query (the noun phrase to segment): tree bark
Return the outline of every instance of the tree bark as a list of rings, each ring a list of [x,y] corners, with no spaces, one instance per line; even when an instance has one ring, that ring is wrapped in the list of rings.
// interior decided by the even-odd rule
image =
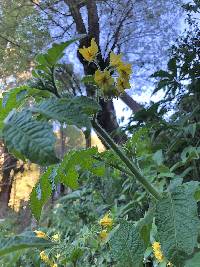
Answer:
[[[13,175],[11,175],[11,171],[15,169],[17,165],[17,159],[10,154],[8,152],[6,148],[1,141],[1,147],[3,147],[2,151],[1,151],[3,156],[2,171],[2,178],[0,182],[0,189],[1,187],[0,196],[0,218],[4,216],[8,207],[9,200],[12,187]]]

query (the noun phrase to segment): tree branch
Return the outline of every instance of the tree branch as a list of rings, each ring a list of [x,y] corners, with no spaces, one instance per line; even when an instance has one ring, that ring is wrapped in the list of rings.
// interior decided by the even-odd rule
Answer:
[[[139,104],[130,96],[125,92],[120,96],[120,99],[135,113],[141,109],[143,107]]]
[[[87,0],[86,7],[87,5],[88,17],[88,26],[89,32],[88,30],[89,35],[89,39],[90,38],[94,37],[97,44],[99,45],[99,39],[100,31],[99,24],[99,20],[97,6],[95,1]]]
[[[87,31],[83,21],[83,18],[82,17],[76,0],[64,0],[64,1],[68,6],[71,14],[73,18],[76,25],[77,32],[80,34],[87,34]]]

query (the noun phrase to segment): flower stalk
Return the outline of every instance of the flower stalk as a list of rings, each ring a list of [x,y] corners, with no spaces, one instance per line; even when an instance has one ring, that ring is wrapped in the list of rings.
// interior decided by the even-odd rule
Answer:
[[[105,142],[118,156],[125,164],[138,181],[142,184],[145,189],[157,200],[161,199],[161,197],[160,195],[155,189],[146,179],[138,169],[136,165],[127,157],[122,149],[118,146],[117,145],[107,132],[94,120],[92,122],[93,127],[101,138],[105,141]]]

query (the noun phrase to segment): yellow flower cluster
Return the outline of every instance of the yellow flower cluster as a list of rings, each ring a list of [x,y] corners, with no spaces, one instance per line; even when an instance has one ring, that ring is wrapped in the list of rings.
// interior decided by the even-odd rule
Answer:
[[[38,238],[48,239],[46,238],[48,238],[46,234],[44,232],[35,230],[34,232]]]
[[[162,252],[161,250],[161,246],[159,242],[154,242],[152,245],[154,255],[157,261],[160,263],[164,261],[164,257]]]
[[[44,251],[40,252],[40,257],[43,262],[47,264],[51,267],[57,267],[57,263],[56,265],[53,261],[51,261],[47,255],[46,255]]]
[[[160,243],[158,242],[154,242],[152,245],[154,255],[157,261],[160,263],[164,261],[164,256],[162,252]],[[170,262],[168,262],[167,265],[167,267],[171,267],[174,265]]]
[[[130,80],[130,76],[132,72],[131,64],[124,63],[122,60],[122,55],[120,54],[118,55],[112,52],[110,54],[110,62],[109,67],[103,70],[99,69],[95,71],[94,79],[96,83],[102,91],[103,95],[106,96],[117,96],[124,92],[126,88],[127,89],[131,88],[129,80]],[[94,38],[91,41],[91,46],[87,47],[80,48],[79,51],[83,58],[89,62],[95,62],[98,67],[98,63],[96,61],[96,57],[98,53],[99,50]],[[111,72],[113,73],[117,72],[118,76],[116,80],[112,77]]]
[[[106,239],[108,236],[108,228],[111,228],[113,224],[113,220],[108,213],[107,214],[106,213],[102,219],[100,219],[99,224],[104,228],[99,234],[99,235],[101,239],[102,240],[106,240]]]

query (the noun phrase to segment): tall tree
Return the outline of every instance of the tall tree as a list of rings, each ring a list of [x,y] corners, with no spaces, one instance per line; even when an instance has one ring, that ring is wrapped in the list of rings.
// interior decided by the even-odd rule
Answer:
[[[6,1],[0,1],[0,58],[0,83],[6,90],[10,83],[21,83],[25,80],[30,77],[29,71],[32,67],[33,61],[34,56],[50,42],[50,37],[49,33],[47,29],[47,24],[44,19],[39,16],[37,11],[33,5],[28,1],[21,1],[13,0],[9,1],[5,0]]]

